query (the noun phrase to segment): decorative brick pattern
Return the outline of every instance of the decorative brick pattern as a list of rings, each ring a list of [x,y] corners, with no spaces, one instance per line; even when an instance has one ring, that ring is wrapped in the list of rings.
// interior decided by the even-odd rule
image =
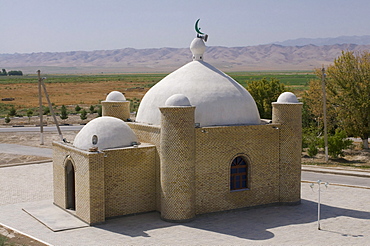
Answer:
[[[160,159],[161,200],[161,217],[166,220],[175,221],[180,221],[189,220],[195,217],[195,136],[194,117],[195,107],[161,107],[161,122]]]
[[[257,205],[273,203],[279,201],[278,173],[279,167],[279,131],[275,125],[254,125],[249,126],[233,126],[196,128],[196,213],[201,214],[211,212],[227,210]],[[248,161],[248,185],[249,189],[244,190],[230,191],[230,169],[232,161],[237,156],[241,156]]]
[[[135,133],[137,136],[140,142],[150,143],[156,146],[155,157],[155,166],[156,188],[156,211],[160,211],[161,204],[160,199],[161,199],[160,194],[161,189],[160,182],[160,160],[159,156],[160,142],[160,133],[161,131],[160,126],[142,124],[138,123],[133,123],[129,122],[127,123]]]
[[[273,103],[273,123],[264,125],[222,126],[194,128],[194,115],[195,107],[161,107],[162,123],[158,126],[128,122],[142,144],[136,147],[111,149],[97,152],[89,152],[78,149],[69,144],[53,142],[54,203],[65,209],[67,205],[67,187],[65,166],[68,161],[72,161],[75,171],[76,216],[91,224],[102,222],[107,218],[156,210],[161,212],[162,219],[173,221],[184,221],[194,218],[196,214],[206,213],[274,203],[298,203],[300,199],[300,177],[301,169],[300,160],[302,131],[301,126],[301,104],[287,104]],[[230,191],[230,169],[232,161],[238,156],[242,156],[248,163],[248,189]],[[117,117],[117,112],[122,110],[106,104],[103,107],[105,115]]]
[[[118,118],[122,120],[127,121],[127,119],[130,119],[130,103],[129,101],[117,102],[106,101],[102,101],[102,115],[105,116],[110,116]]]
[[[95,152],[88,152],[77,149],[72,146],[63,143],[53,142],[53,164],[54,186],[54,203],[60,207],[65,209],[67,205],[66,196],[66,184],[65,165],[68,160],[72,161],[75,171],[75,184],[76,216],[77,216],[86,222],[92,224],[104,221],[104,208],[104,170],[103,153]]]
[[[292,203],[300,201],[300,191],[301,169],[301,160],[302,138],[302,104],[300,103],[291,104],[283,103],[273,103],[273,112],[272,119],[274,123],[281,123],[280,130],[280,171],[279,169],[280,177],[280,202],[285,203]]]
[[[149,144],[145,144],[142,146],[117,149],[105,150],[105,173],[104,177],[105,181],[105,202],[106,210],[105,217],[111,217],[156,210],[155,192],[156,192],[155,162],[156,150],[154,145]]]

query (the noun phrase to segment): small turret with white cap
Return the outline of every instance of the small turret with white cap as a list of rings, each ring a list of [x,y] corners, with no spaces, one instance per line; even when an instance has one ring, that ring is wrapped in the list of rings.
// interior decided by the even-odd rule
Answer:
[[[130,121],[130,102],[126,100],[125,96],[120,92],[118,91],[111,91],[107,96],[105,101],[102,101],[102,115],[105,116],[110,116],[118,118],[124,121]]]
[[[272,103],[273,110],[272,113],[272,123],[279,124],[280,136],[280,146],[279,144],[280,160],[281,164],[279,192],[280,196],[279,201],[285,203],[300,201],[300,191],[301,169],[301,155],[302,133],[302,105],[294,94],[290,92],[284,92],[278,97],[277,102]]]

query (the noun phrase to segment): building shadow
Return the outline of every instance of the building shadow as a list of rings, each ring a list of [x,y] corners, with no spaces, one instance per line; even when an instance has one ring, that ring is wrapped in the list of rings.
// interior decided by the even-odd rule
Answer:
[[[133,237],[149,237],[147,231],[180,225],[192,228],[229,235],[245,239],[254,240],[266,240],[274,237],[274,235],[269,229],[290,225],[310,223],[317,221],[317,203],[307,200],[302,200],[301,205],[291,206],[274,206],[251,209],[245,209],[201,215],[191,222],[185,223],[171,223],[160,220],[160,213],[154,212],[132,216],[127,216],[108,220],[104,223],[95,227],[115,233]],[[330,206],[321,204],[321,219],[336,218],[334,217],[345,216],[353,218],[370,219],[370,212],[347,209]],[[352,236],[360,237],[363,235],[353,235]],[[335,232],[331,231],[329,232],[341,234],[340,232]],[[342,236],[348,236],[346,233]]]

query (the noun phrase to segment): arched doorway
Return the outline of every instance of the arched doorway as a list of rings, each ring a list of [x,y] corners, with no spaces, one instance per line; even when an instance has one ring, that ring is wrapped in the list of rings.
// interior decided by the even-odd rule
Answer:
[[[65,167],[66,185],[66,208],[68,209],[75,210],[75,172],[74,167],[71,160],[68,160]]]

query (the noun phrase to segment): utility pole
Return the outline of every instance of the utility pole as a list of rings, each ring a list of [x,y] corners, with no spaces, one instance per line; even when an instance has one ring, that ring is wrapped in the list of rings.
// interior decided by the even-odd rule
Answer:
[[[324,131],[324,135],[325,153],[325,162],[328,163],[328,144],[327,127],[327,121],[326,110],[327,112],[326,103],[326,97],[325,80],[326,76],[325,72],[325,68],[323,66],[322,71],[322,83],[323,101],[323,113]]]
[[[45,144],[44,143],[43,132],[43,115],[42,102],[41,87],[42,85],[48,104],[49,108],[57,128],[61,141],[65,141],[63,139],[62,133],[59,126],[58,122],[55,115],[54,110],[53,108],[47,92],[45,84],[43,81],[46,78],[41,78],[40,71],[40,70],[37,71],[38,75],[39,97],[39,101],[40,109],[39,107],[40,123],[41,141],[41,145]]]
[[[61,141],[63,141],[63,138],[62,133],[59,126],[58,122],[55,115],[54,110],[50,101],[49,96],[46,89],[45,82],[44,84],[43,80],[45,78],[41,79],[41,83],[43,87],[44,91],[48,104],[49,108],[55,123],[58,131],[58,133],[60,137]]]
[[[37,71],[38,75],[38,85],[39,103],[39,109],[40,127],[40,136],[41,140],[40,145],[44,145],[43,128],[43,111],[42,100],[42,96],[41,85],[42,79],[40,75],[40,70]]]

